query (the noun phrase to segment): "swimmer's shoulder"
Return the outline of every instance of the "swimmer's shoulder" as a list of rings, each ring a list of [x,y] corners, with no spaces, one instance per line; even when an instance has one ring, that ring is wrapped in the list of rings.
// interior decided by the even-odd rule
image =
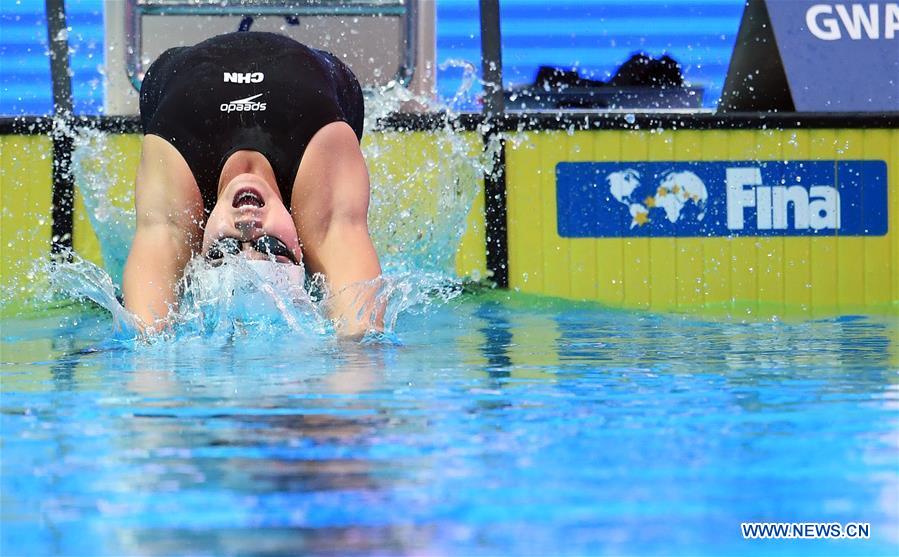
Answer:
[[[145,134],[142,141],[140,162],[136,182],[138,199],[144,200],[144,206],[148,200],[151,206],[168,207],[190,207],[202,198],[194,175],[185,159],[175,147],[162,137],[152,134]]]

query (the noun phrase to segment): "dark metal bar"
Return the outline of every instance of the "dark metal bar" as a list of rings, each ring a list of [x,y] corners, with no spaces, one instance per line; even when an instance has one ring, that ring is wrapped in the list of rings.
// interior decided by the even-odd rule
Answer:
[[[504,102],[502,72],[501,35],[499,7],[498,0],[480,0],[480,13],[482,60],[482,70],[484,85],[484,112],[487,117],[501,116],[504,111]]]
[[[710,130],[859,129],[899,129],[899,112],[883,113],[733,113],[714,114],[708,113],[678,113],[574,111],[555,112],[507,112],[499,123],[501,131],[564,130]],[[477,131],[482,128],[485,120],[482,113],[449,114],[440,112],[428,113],[392,113],[376,122],[375,131],[427,131],[443,129],[449,124],[458,130]],[[112,133],[142,133],[138,116],[80,116],[74,117],[74,125],[79,128],[89,128]],[[0,135],[27,135],[46,134],[52,131],[52,118],[40,116],[0,117]]]
[[[506,193],[505,172],[505,149],[500,135],[501,131],[500,127],[504,112],[504,105],[499,0],[480,0],[480,12],[482,63],[482,72],[484,84],[484,116],[486,120],[485,148],[495,141],[500,141],[500,147],[495,160],[493,170],[485,176],[486,266],[497,286],[504,289],[509,285]]]
[[[50,58],[54,112],[51,135],[53,147],[52,196],[52,252],[57,253],[72,246],[74,191],[74,181],[71,170],[73,143],[72,131],[73,117],[73,106],[68,49],[67,27],[64,0],[45,0]]]

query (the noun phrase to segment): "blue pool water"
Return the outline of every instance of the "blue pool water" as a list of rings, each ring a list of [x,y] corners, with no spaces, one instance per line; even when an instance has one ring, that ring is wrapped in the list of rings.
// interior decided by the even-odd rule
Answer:
[[[337,342],[330,337],[251,331],[216,337],[186,337],[143,346],[114,339],[108,314],[82,306],[2,320],[2,555],[394,555],[662,555],[895,555],[899,546],[899,324],[887,318],[848,318],[795,323],[717,321],[623,313],[590,305],[548,301],[512,293],[468,293],[419,313],[400,316],[394,341],[363,345]],[[871,523],[869,540],[743,540],[741,521]]]

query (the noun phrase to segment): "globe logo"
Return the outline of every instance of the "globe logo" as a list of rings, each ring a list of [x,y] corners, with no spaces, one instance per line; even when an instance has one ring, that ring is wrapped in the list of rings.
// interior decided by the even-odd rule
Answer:
[[[654,219],[666,218],[672,224],[677,223],[682,218],[692,218],[699,222],[704,218],[708,195],[706,186],[696,174],[690,171],[666,172],[661,175],[661,180],[655,185],[641,185],[641,173],[633,169],[626,169],[608,174],[606,178],[611,195],[620,203],[628,208],[631,218],[631,229],[652,223]]]

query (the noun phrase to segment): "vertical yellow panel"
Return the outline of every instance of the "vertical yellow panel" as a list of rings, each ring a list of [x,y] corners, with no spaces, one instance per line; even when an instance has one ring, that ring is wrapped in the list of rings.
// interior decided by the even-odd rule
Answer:
[[[649,242],[649,238],[628,238],[623,241],[624,245],[623,261],[624,267],[624,306],[631,308],[649,309],[651,303],[650,280],[652,269]],[[621,141],[622,161],[643,161],[647,160],[649,149],[648,133],[640,131],[629,131],[624,133]]]
[[[731,286],[730,269],[731,246],[730,239],[718,237],[703,238],[704,296],[704,303],[707,308],[715,308],[730,307],[731,301]],[[728,160],[728,136],[730,132],[713,130],[702,132],[702,146],[701,159],[707,161]]]
[[[543,134],[540,140],[539,158],[541,163],[539,177],[542,193],[542,206],[536,208],[542,216],[543,225],[544,265],[544,292],[549,295],[568,298],[571,294],[569,277],[570,271],[569,245],[571,240],[559,238],[557,226],[557,209],[555,168],[557,163],[564,160],[568,149],[567,145],[570,138],[565,132],[554,131]]]
[[[405,155],[403,159],[405,165],[404,174],[410,180],[409,195],[408,201],[413,209],[428,215],[428,222],[427,226],[437,218],[437,192],[433,190],[432,180],[437,178],[434,168],[436,154],[436,145],[433,132],[418,132],[414,133],[404,133]],[[423,234],[428,232],[422,229]]]
[[[523,144],[526,140],[524,134],[520,134],[506,141],[505,154],[505,174],[507,221],[508,273],[509,287],[513,289],[520,289],[522,285],[521,279],[522,275],[523,255],[520,249],[521,244],[520,239],[523,230],[519,230],[519,200],[523,198],[519,192],[520,184],[517,176],[520,171],[519,156],[519,151],[524,148]]]
[[[570,247],[570,292],[571,298],[579,300],[595,300],[597,296],[597,268],[596,253],[594,244],[595,240],[590,238],[573,238],[567,240]],[[593,161],[593,140],[596,136],[595,132],[584,131],[575,133],[568,141],[568,150],[564,158],[568,161]]]
[[[675,242],[676,250],[677,286],[676,296],[678,308],[683,310],[696,309],[700,307],[703,301],[703,238],[677,238]],[[693,161],[701,159],[702,149],[702,131],[679,131],[674,134],[674,147],[673,160],[680,161]]]
[[[756,247],[757,298],[760,311],[766,314],[782,315],[784,307],[784,238],[779,236],[773,237],[758,237]],[[760,160],[773,161],[783,161],[782,152],[783,131],[763,130],[758,132],[758,147],[757,156]]]
[[[811,270],[812,298],[811,302],[813,315],[825,315],[832,314],[837,306],[838,276],[838,269],[836,247],[836,236],[812,236],[810,262]],[[810,156],[811,160],[833,160],[835,153],[836,133],[832,130],[816,130],[811,132]]]
[[[597,265],[598,301],[614,306],[621,306],[624,301],[624,287],[623,242],[617,238],[601,238],[594,241]],[[593,132],[593,155],[595,161],[616,162],[621,160],[621,138],[624,132],[618,131]]]
[[[15,291],[16,299],[21,300],[31,294],[26,276],[32,268],[34,261],[46,258],[50,251],[51,240],[52,172],[52,144],[48,137],[39,135],[10,135],[0,137],[0,280],[5,298],[7,292]],[[3,306],[15,304],[13,299],[3,299]]]
[[[677,287],[678,275],[676,253],[676,238],[654,238],[649,241],[651,263],[650,304],[651,309],[658,311],[675,309],[677,305]],[[648,161],[672,161],[674,153],[673,132],[668,130],[655,133],[649,133],[648,144]],[[653,218],[666,218],[661,214],[657,214]]]
[[[867,306],[887,306],[890,302],[899,298],[899,289],[891,290],[891,272],[895,274],[896,261],[892,256],[890,248],[890,238],[895,242],[897,237],[896,224],[896,213],[899,206],[899,159],[890,156],[890,142],[896,143],[898,134],[895,130],[870,129],[862,132],[862,152],[865,159],[881,160],[887,162],[887,171],[893,175],[887,175],[888,189],[888,199],[887,210],[888,218],[894,222],[888,222],[888,234],[883,236],[867,236],[863,238],[864,274],[863,278],[864,302]]]
[[[457,274],[478,280],[486,275],[486,256],[485,241],[486,233],[484,187],[482,175],[478,179],[478,188],[467,219],[466,229],[459,246],[459,251],[457,255]],[[466,132],[467,140],[472,157],[480,156],[483,149],[483,142],[480,134],[473,132]]]
[[[792,314],[808,314],[811,310],[811,238],[806,236],[800,237],[789,237],[784,239],[784,300],[786,311]],[[785,160],[808,160],[811,141],[810,131],[802,130],[784,130],[783,135],[782,153]]]
[[[540,175],[539,143],[542,138],[539,133],[529,133],[520,135],[518,140],[508,145],[506,157],[507,165],[507,200],[509,239],[509,277],[510,287],[526,292],[537,293],[544,293],[543,252],[543,223],[541,214],[542,198]]]
[[[890,155],[888,159],[889,207],[888,212],[890,241],[892,248],[892,256],[891,260],[892,266],[892,304],[894,310],[899,311],[899,208],[899,161],[899,131],[894,129],[891,133],[890,148]]]
[[[756,313],[758,306],[758,297],[757,249],[758,239],[754,237],[732,237],[731,242],[731,288],[733,303],[733,310],[739,314]],[[758,160],[758,143],[760,139],[761,131],[732,131],[728,143],[729,159],[734,160]]]
[[[474,280],[479,280],[485,276],[486,270],[486,261],[485,238],[486,231],[485,222],[483,184],[478,192],[473,201],[472,207],[467,218],[466,230],[461,240],[455,261],[456,274],[461,277],[468,277]]]
[[[864,270],[866,263],[863,237],[848,237],[840,238],[838,230],[836,243],[838,270],[837,284],[838,288],[837,297],[840,312],[862,312],[865,298]],[[836,133],[835,159],[840,160],[863,159],[863,132],[859,130],[841,130]],[[841,182],[844,178],[837,175],[837,183]]]

